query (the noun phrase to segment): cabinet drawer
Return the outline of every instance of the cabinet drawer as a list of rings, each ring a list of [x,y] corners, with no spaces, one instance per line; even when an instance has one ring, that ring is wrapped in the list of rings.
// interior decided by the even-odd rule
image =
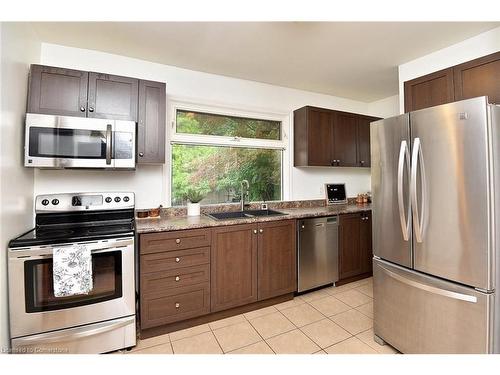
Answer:
[[[142,234],[140,238],[140,254],[145,254],[154,253],[199,247],[210,246],[210,230],[204,229],[192,230],[169,232],[155,233]]]
[[[141,329],[144,329],[187,319],[206,314],[210,312],[210,283],[203,283],[187,287],[170,289],[166,292],[151,294],[142,297],[141,304]]]
[[[201,247],[192,249],[172,251],[143,255],[140,256],[141,274],[178,269],[190,266],[195,266],[210,263],[210,247]]]
[[[161,272],[143,274],[141,278],[141,291],[146,294],[160,292],[168,289],[188,286],[208,282],[210,281],[210,265],[208,264],[199,266],[187,267]]]

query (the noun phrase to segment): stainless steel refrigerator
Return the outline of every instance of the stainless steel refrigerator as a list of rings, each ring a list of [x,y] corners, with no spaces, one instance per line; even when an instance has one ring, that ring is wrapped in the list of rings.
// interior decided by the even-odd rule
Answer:
[[[371,123],[371,176],[373,203],[373,233],[374,331],[376,340],[385,341],[404,353],[500,353],[500,299],[497,295],[500,277],[500,194],[500,106],[489,105],[485,96],[416,111]]]

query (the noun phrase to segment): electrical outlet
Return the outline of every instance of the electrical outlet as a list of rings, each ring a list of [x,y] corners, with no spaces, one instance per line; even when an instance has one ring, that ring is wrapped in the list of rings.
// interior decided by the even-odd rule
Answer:
[[[324,193],[324,187],[322,184],[319,189],[320,194],[323,195]]]

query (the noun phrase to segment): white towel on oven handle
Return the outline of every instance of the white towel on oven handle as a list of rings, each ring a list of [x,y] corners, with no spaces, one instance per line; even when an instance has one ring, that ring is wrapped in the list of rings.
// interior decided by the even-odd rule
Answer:
[[[93,289],[92,270],[92,260],[91,251],[89,247],[83,244],[77,244],[69,246],[53,247],[53,288],[55,297],[65,297],[83,294],[87,294]]]

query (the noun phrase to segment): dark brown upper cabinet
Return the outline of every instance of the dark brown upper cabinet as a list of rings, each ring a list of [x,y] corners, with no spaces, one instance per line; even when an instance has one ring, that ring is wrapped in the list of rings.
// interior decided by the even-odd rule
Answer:
[[[453,101],[454,95],[453,68],[449,68],[420,77],[404,83],[405,101],[405,112],[407,112],[429,107],[448,103]]]
[[[482,96],[488,96],[490,103],[500,104],[500,51],[493,54],[458,65],[453,68],[455,87],[455,100],[459,100]]]
[[[101,73],[89,72],[88,95],[88,117],[106,119],[124,120],[137,121],[138,94],[139,80],[134,78],[124,77]]]
[[[37,65],[31,65],[27,112],[44,114],[133,121],[138,123],[136,142],[137,146],[136,163],[165,163],[166,104],[166,83],[141,80],[133,78],[93,72],[87,72],[69,69]]]
[[[50,114],[68,116],[86,117],[87,113],[87,103],[88,73],[82,71],[52,67],[37,65],[31,65],[27,111],[31,113]]]
[[[356,167],[370,167],[370,137],[369,126],[370,122],[378,120],[378,118],[352,113],[337,111],[307,106],[294,111],[294,166],[298,167],[313,166]]]
[[[405,112],[407,112],[451,102],[481,96],[488,96],[490,103],[500,103],[500,52],[483,57],[411,80],[404,82]]]
[[[332,148],[333,134],[332,121],[333,115],[331,111],[318,108],[308,107],[304,107],[294,112],[294,152],[295,166],[330,166],[332,161],[331,154]]]
[[[137,140],[137,163],[165,163],[165,140],[166,118],[166,87],[165,83],[141,80],[139,83],[139,110]]]
[[[379,119],[374,117],[369,117],[359,116],[357,124],[357,162],[359,167],[371,167],[370,139],[370,123],[377,120]]]
[[[357,123],[358,115],[349,113],[339,112],[334,114],[333,131],[333,141],[332,158],[335,166],[348,167],[354,167],[358,166],[357,161]]]

